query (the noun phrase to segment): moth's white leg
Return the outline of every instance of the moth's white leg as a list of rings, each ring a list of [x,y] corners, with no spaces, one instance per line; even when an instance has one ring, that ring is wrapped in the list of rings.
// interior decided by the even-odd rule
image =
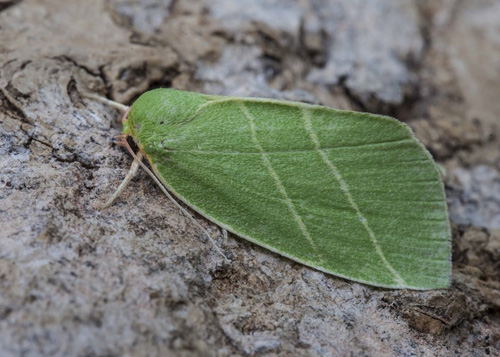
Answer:
[[[84,97],[96,100],[123,111],[126,111],[129,107],[122,104],[108,99],[93,93],[81,92],[81,95]]]
[[[103,204],[97,204],[97,208],[101,210],[107,208],[113,204],[116,199],[123,191],[137,172],[143,157],[143,153],[139,152],[132,163],[131,167],[126,176],[112,196]]]
[[[222,244],[222,246],[226,246],[227,245],[228,237],[228,233],[226,229],[222,228],[221,227],[223,239]]]

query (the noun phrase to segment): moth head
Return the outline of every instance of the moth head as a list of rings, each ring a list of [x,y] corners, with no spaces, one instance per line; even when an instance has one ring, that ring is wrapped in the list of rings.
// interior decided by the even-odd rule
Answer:
[[[122,134],[125,135],[130,135],[130,129],[128,123],[128,116],[130,109],[130,107],[128,107],[125,112],[121,119],[123,127]]]

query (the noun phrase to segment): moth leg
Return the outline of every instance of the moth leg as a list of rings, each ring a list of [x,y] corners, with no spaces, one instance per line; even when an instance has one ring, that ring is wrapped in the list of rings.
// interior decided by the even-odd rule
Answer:
[[[223,239],[222,244],[222,246],[226,246],[227,245],[228,237],[228,233],[226,229],[222,228],[221,227]]]
[[[103,204],[98,204],[97,207],[98,209],[102,210],[112,205],[113,203],[120,195],[127,186],[131,180],[136,174],[137,172],[143,157],[143,153],[139,152],[137,156],[135,157],[130,169],[126,176],[112,196]]]

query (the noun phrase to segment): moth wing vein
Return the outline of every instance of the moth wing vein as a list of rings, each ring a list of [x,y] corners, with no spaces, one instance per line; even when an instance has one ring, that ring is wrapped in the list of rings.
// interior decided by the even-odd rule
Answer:
[[[369,225],[367,219],[362,214],[358,206],[354,200],[345,181],[340,173],[338,169],[328,157],[325,151],[321,148],[321,144],[317,136],[312,127],[311,118],[310,119],[311,114],[310,110],[305,108],[301,108],[302,116],[306,130],[308,133],[317,151],[324,162],[332,172],[339,184],[353,210],[355,211],[358,218],[364,227],[368,234],[370,239],[372,242],[376,251],[386,268],[391,272],[398,284],[407,285],[405,281],[401,276],[394,268],[387,259],[384,254],[373,231]]]
[[[239,107],[249,122],[251,131],[252,140],[260,153],[265,166],[275,183],[280,193],[283,197],[286,205],[291,213],[294,220],[305,237],[319,258],[321,258],[317,247],[302,219],[298,213],[283,184],[277,173],[274,169],[265,151],[261,145],[257,137],[254,119],[248,110],[243,101],[239,101]]]

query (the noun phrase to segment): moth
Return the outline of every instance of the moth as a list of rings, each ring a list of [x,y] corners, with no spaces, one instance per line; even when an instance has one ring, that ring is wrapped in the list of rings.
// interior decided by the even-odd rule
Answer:
[[[141,165],[147,169],[142,160],[146,158],[152,170],[151,175],[170,199],[180,201],[223,229],[290,259],[328,274],[379,287],[423,290],[449,287],[451,272],[451,236],[444,190],[439,171],[431,155],[417,139],[407,125],[389,117],[283,100],[208,95],[171,89],[156,89],[142,94],[129,109],[112,101],[107,102],[126,111],[122,120],[124,129],[118,143],[128,148],[134,158],[130,172],[106,205],[111,204]],[[136,154],[126,142],[130,136],[139,150]],[[176,203],[185,214],[190,214]]]

